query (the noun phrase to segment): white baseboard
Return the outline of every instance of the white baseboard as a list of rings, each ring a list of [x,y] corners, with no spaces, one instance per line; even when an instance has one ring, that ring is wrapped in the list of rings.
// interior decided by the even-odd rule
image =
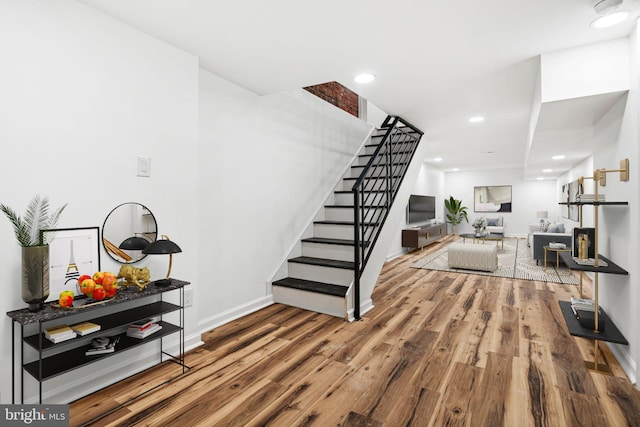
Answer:
[[[632,359],[625,345],[624,349],[621,345],[613,343],[607,343],[609,348],[626,374],[632,384],[637,384],[636,371],[637,366],[635,360]]]
[[[262,297],[226,311],[202,320],[198,322],[198,329],[200,334],[204,333],[239,318],[254,312],[271,305],[274,303],[272,294],[267,296]]]

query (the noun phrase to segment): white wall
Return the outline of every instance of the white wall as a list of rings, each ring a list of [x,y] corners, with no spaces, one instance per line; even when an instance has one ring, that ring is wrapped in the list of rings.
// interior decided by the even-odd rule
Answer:
[[[640,149],[638,143],[638,132],[640,101],[638,85],[640,78],[640,33],[637,26],[630,37],[630,47],[632,84],[629,96],[616,104],[594,127],[596,146],[601,148],[594,156],[593,163],[595,168],[618,169],[620,160],[628,157],[630,165],[630,178],[628,182],[620,182],[618,173],[607,174],[607,183],[605,187],[600,187],[599,192],[605,194],[608,201],[628,201],[629,205],[624,207],[614,206],[600,208],[598,217],[599,233],[599,252],[612,260],[629,272],[629,276],[599,274],[599,289],[600,303],[630,343],[626,346],[614,344],[610,345],[633,382],[639,377],[637,363],[640,359],[640,331],[637,327],[640,322],[640,312],[637,308],[640,297],[640,290],[637,284],[637,278],[640,273],[638,262],[640,251],[638,218],[640,218],[640,189],[638,169],[640,162]]]
[[[4,1],[0,16],[0,137],[3,153],[0,157],[0,201],[23,213],[34,194],[48,195],[54,208],[69,201],[58,227],[102,226],[105,216],[119,203],[136,200],[149,207],[157,217],[159,231],[170,235],[184,250],[174,258],[173,276],[197,283],[196,269],[198,257],[198,211],[192,208],[198,201],[196,169],[191,166],[197,164],[198,108],[198,60],[193,56],[129,28],[73,1]],[[0,280],[3,284],[0,312],[26,307],[20,296],[20,251],[7,218],[0,217],[0,240],[2,247],[0,262]],[[55,389],[66,399],[72,399],[88,387],[99,387],[99,367],[93,366],[45,384],[45,396]],[[3,404],[11,402],[11,321],[5,315],[0,332],[2,342],[0,400]],[[148,265],[154,279],[165,275],[168,260],[164,257],[149,257],[139,265]],[[136,178],[136,156],[152,157],[151,178]],[[117,272],[119,267],[100,247],[102,269]],[[187,334],[192,334],[195,317],[192,309],[187,309]],[[31,385],[27,390],[27,399],[35,395],[34,381],[27,375]],[[91,379],[89,385],[75,385],[81,375]],[[131,350],[126,366],[136,359],[137,350]],[[121,361],[115,357],[109,360],[116,368]]]
[[[407,189],[407,198],[404,202],[405,212],[406,212],[406,202],[409,194],[426,195],[435,196],[436,200],[436,221],[443,222],[445,218],[444,211],[444,200],[445,172],[428,164],[423,162],[421,165],[414,183]],[[407,228],[406,214],[401,217],[394,237],[391,242],[387,256],[388,260],[398,256],[407,251],[407,248],[402,248],[402,229]],[[428,142],[425,137],[421,142],[421,148],[426,149]],[[419,151],[414,158],[425,158],[417,156],[424,151]]]
[[[494,217],[499,215],[504,217],[505,234],[512,236],[527,236],[529,223],[536,220],[536,211],[547,211],[549,215],[549,221],[557,223],[560,219],[560,211],[555,181],[550,180],[538,181],[526,181],[522,179],[523,174],[522,169],[498,169],[492,170],[461,172],[450,172],[446,174],[445,183],[445,198],[452,196],[457,199],[461,199],[464,205],[468,207],[469,224],[463,222],[458,228],[458,233],[472,232],[471,224],[477,217]],[[482,212],[474,212],[474,186],[489,186],[493,185],[512,185],[512,213],[497,213],[493,214]]]
[[[202,247],[208,247],[199,268],[199,275],[207,283],[197,296],[200,329],[204,331],[235,318],[272,301],[267,283],[299,239],[332,189],[334,184],[367,136],[371,126],[302,89],[260,97],[205,71],[201,71],[201,127],[199,191],[202,195],[198,207],[203,223],[199,235]]]
[[[625,90],[629,89],[629,43],[627,39],[623,38],[615,40],[541,55],[541,102],[547,102]]]

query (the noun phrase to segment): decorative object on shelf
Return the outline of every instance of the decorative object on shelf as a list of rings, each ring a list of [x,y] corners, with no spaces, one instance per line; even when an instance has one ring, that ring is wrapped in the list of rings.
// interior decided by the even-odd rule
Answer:
[[[157,224],[154,214],[145,206],[136,202],[126,202],[115,207],[107,216],[104,222],[102,233],[103,241],[103,245],[108,255],[117,262],[125,264],[138,262],[147,256],[141,252],[143,248],[151,242],[155,241],[157,237]],[[132,237],[136,237],[146,241],[143,246],[140,240],[128,241]]]
[[[472,225],[475,231],[475,233],[476,237],[480,237],[486,234],[487,221],[485,217],[480,217],[475,220]]]
[[[49,265],[50,295],[47,301],[56,301],[61,291],[70,290],[79,293],[78,280],[82,275],[91,275],[95,272],[100,270],[99,227],[90,227],[53,229],[41,229],[42,238],[49,241]]]
[[[480,186],[474,187],[474,212],[512,212],[512,186],[508,185],[503,185],[501,186]]]
[[[169,254],[169,265],[167,273],[166,278],[161,280],[156,281],[155,284],[159,286],[165,286],[171,284],[170,276],[172,265],[172,257],[174,253],[182,252],[181,248],[175,243],[169,239],[167,235],[163,235],[161,239],[155,241],[149,244],[143,251],[144,254]]]
[[[48,242],[41,233],[42,229],[55,227],[66,204],[49,214],[49,198],[36,195],[29,204],[24,217],[19,216],[14,210],[4,204],[0,204],[0,209],[12,223],[16,237],[22,249],[22,300],[28,304],[31,311],[37,311],[41,309],[45,300],[49,297],[49,249]]]
[[[468,208],[465,206],[463,206],[461,200],[452,198],[454,197],[450,195],[450,198],[444,200],[445,206],[447,212],[446,216],[452,227],[452,233],[455,234],[457,233],[457,227],[464,219],[468,224]]]
[[[138,290],[143,290],[150,282],[150,275],[149,271],[147,267],[139,268],[127,264],[122,266],[117,276],[118,279],[124,279],[124,281],[119,282],[119,287],[127,287],[134,286],[138,287]]]
[[[595,229],[586,227],[576,227],[573,231],[573,257],[580,259],[595,258],[595,247],[594,243],[595,239]]]

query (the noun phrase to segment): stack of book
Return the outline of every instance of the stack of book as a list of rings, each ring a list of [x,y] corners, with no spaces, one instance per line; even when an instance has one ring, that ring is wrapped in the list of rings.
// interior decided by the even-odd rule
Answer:
[[[89,356],[102,354],[111,353],[115,352],[115,348],[121,336],[113,336],[111,337],[104,337],[94,338],[91,343],[88,349],[86,350],[85,355]]]
[[[578,320],[581,326],[587,329],[594,329],[595,325],[595,304],[594,300],[572,297],[571,300],[571,309]],[[598,326],[598,330],[604,330],[604,319],[602,316],[602,309],[598,308],[599,317]]]
[[[86,335],[93,332],[99,331],[101,328],[101,326],[97,324],[89,322],[83,322],[78,324],[72,325],[70,327],[77,335],[82,336]]]
[[[136,322],[130,325],[127,330],[127,336],[140,339],[146,338],[148,336],[161,329],[163,327],[159,324],[153,319],[149,318],[141,321]]]
[[[576,198],[577,202],[581,202],[586,203],[595,202],[595,194],[578,194]],[[605,195],[603,194],[598,194],[598,202],[605,202]]]
[[[63,342],[64,341],[75,338],[77,335],[72,328],[67,325],[59,325],[54,327],[48,328],[44,330],[45,337],[52,342],[55,343]]]

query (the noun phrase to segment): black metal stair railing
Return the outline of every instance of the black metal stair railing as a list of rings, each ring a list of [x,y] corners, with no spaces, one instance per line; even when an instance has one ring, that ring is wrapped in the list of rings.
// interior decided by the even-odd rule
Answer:
[[[387,116],[381,128],[387,130],[383,138],[352,188],[354,200],[354,273],[354,316],[356,320],[360,320],[360,280],[401,184],[422,136],[423,132],[406,121],[399,117]]]

